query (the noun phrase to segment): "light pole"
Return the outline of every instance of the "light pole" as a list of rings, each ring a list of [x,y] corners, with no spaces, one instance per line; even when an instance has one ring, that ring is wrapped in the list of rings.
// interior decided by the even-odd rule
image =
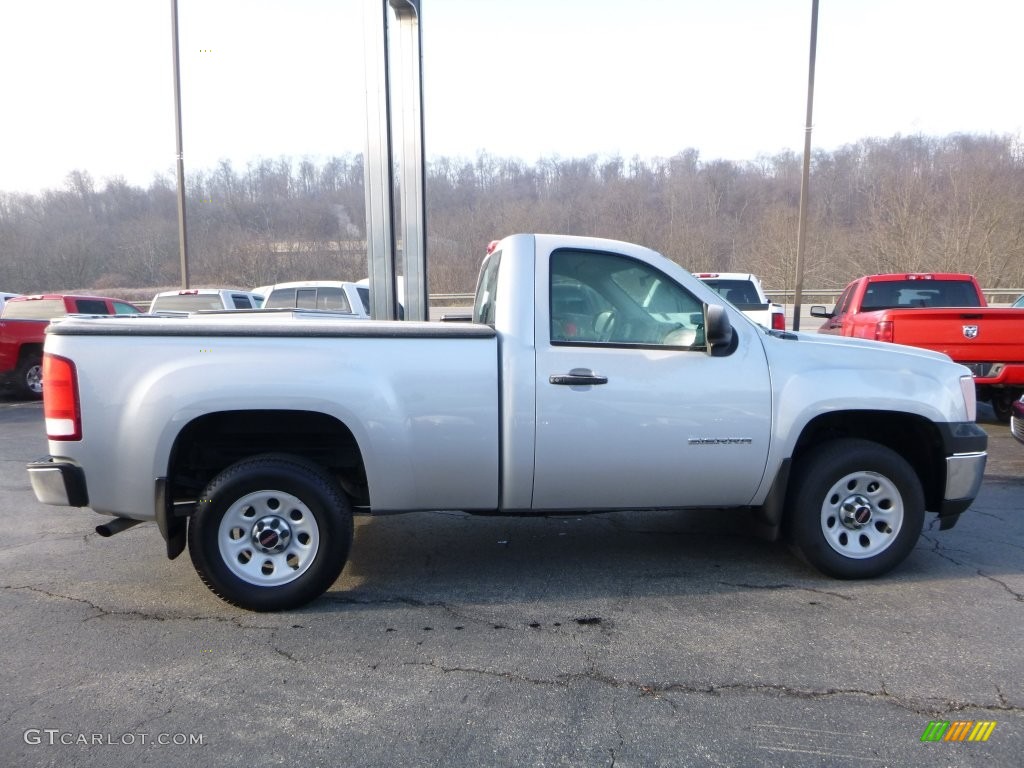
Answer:
[[[172,46],[175,113],[176,155],[178,230],[182,288],[187,289],[189,285],[185,200],[185,185],[183,155],[179,53],[178,24],[178,11],[177,0],[171,0],[172,22]]]
[[[818,0],[812,0],[812,13],[810,47],[807,102],[803,161],[799,210],[798,233],[793,318],[793,331],[800,331],[800,316],[802,309],[802,300],[804,257],[806,246],[807,212],[809,196],[809,182],[814,83],[818,10]]]

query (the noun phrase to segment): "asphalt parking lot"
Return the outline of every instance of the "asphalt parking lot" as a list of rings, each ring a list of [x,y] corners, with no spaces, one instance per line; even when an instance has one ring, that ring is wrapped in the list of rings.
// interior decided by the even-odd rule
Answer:
[[[202,586],[186,555],[167,562],[157,530],[148,523],[106,540],[92,532],[100,516],[36,503],[23,464],[46,453],[40,405],[0,397],[0,602],[0,648],[0,764],[7,766],[531,766],[1019,766],[1024,745],[1024,449],[982,409],[992,455],[980,497],[954,530],[940,533],[931,520],[916,550],[895,574],[868,583],[828,580],[800,563],[784,547],[749,537],[729,519],[711,512],[622,514],[538,519],[474,518],[451,512],[357,520],[353,557],[329,594],[301,611],[260,616],[225,605]],[[987,741],[921,742],[932,721],[996,723]]]

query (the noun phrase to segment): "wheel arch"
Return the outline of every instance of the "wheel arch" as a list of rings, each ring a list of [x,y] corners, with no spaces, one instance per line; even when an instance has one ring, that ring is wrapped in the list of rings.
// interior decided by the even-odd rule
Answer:
[[[34,356],[42,357],[43,351],[43,343],[39,342],[33,342],[29,343],[23,343],[18,350],[18,363],[19,365]]]
[[[843,438],[857,438],[872,441],[890,448],[899,454],[910,464],[921,483],[925,499],[925,508],[932,511],[938,510],[942,503],[945,485],[945,459],[943,438],[939,428],[928,419],[913,414],[889,411],[851,410],[819,415],[806,424],[797,440],[792,453],[792,462],[798,466],[801,459],[826,442]]]
[[[249,409],[213,412],[196,417],[178,432],[170,451],[167,471],[168,501],[171,505],[192,502],[210,480],[230,465],[249,457],[269,453],[294,455],[312,462],[325,469],[352,500],[353,506],[368,506],[370,501],[362,449],[351,429],[335,416],[317,411],[278,409]]]

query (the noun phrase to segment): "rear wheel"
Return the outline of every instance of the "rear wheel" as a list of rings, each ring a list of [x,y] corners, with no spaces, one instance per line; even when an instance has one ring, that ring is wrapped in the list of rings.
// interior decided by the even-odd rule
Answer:
[[[193,564],[205,584],[225,601],[255,611],[273,611],[297,608],[321,595],[338,577],[346,561],[352,540],[352,513],[346,496],[321,467],[296,456],[270,454],[242,460],[223,471],[206,487],[188,524],[188,547]]]
[[[42,358],[40,354],[33,353],[25,356],[18,364],[15,381],[18,394],[23,397],[30,399],[41,399],[43,386],[42,375]]]
[[[830,442],[814,450],[798,469],[790,497],[787,524],[790,540],[804,559],[827,575],[848,579],[873,577],[886,573],[905,559],[919,538],[924,522],[924,495],[919,479],[907,461],[887,447],[861,439],[843,439]]]

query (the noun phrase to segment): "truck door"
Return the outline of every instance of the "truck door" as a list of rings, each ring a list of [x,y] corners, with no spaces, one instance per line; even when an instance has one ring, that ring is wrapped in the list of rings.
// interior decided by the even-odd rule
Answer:
[[[546,265],[539,259],[537,274],[536,371],[536,442],[532,508],[553,510],[745,505],[749,503],[761,481],[769,448],[771,395],[765,354],[754,327],[738,317],[734,323],[735,345],[721,355],[708,355],[703,336],[703,302],[657,268],[626,255],[573,248],[552,251]]]

